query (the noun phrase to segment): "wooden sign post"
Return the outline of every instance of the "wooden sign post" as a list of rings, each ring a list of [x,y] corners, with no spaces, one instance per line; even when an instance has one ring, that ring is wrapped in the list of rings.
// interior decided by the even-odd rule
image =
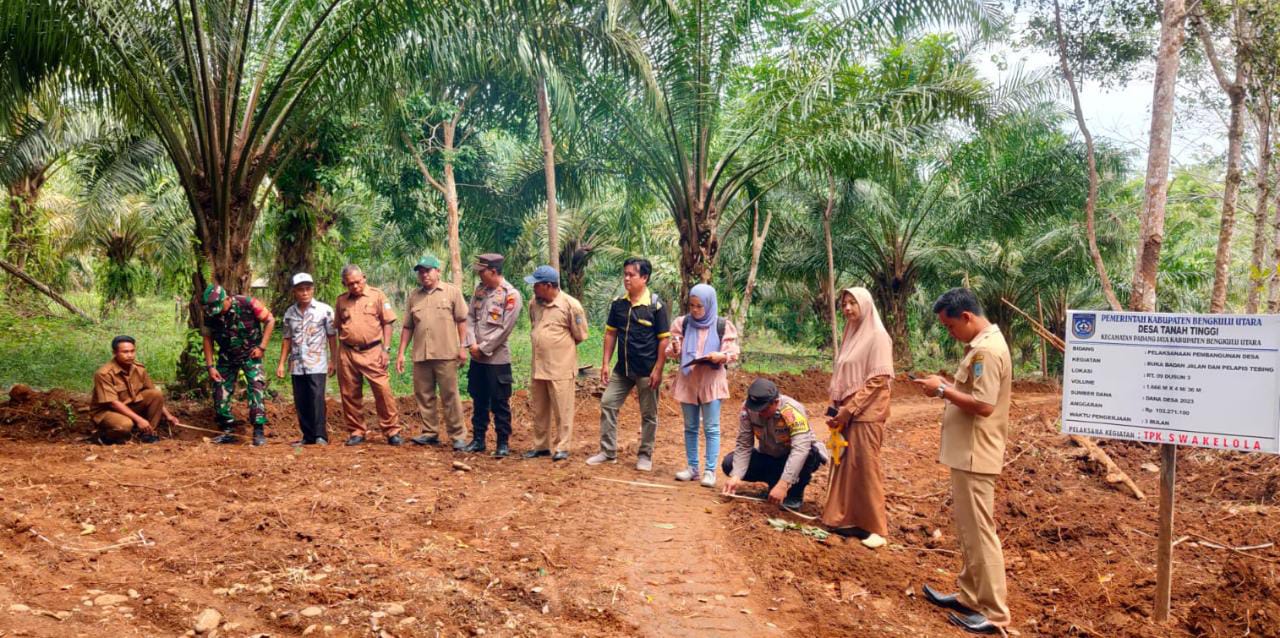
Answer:
[[[1159,444],[1161,460],[1157,550],[1157,575],[1153,619],[1165,623],[1171,610],[1173,538],[1177,447],[1188,446],[1237,451],[1280,453],[1280,347],[1280,316],[1069,311],[1064,356],[1062,430],[1064,434]]]

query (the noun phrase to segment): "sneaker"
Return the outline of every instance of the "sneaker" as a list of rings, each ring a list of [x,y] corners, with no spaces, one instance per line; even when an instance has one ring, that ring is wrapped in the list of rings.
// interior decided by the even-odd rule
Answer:
[[[698,480],[700,475],[697,469],[687,468],[680,471],[675,474],[675,480],[680,481],[693,481]]]
[[[790,510],[794,510],[798,511],[803,505],[803,497],[786,497],[782,503],[782,507]]]
[[[715,471],[708,471],[703,473],[701,481],[701,486],[708,488],[714,488],[717,482]]]
[[[652,461],[649,456],[641,455],[637,458],[636,469],[639,471],[648,472],[652,471]]]
[[[861,540],[861,544],[870,549],[876,549],[883,546],[888,542],[881,536],[871,532],[865,539]]]
[[[617,461],[616,457],[609,457],[603,451],[590,457],[586,461],[587,464],[592,466],[607,463],[616,463]]]
[[[328,443],[327,439],[322,437],[318,437],[313,444],[316,445],[326,446]]]
[[[262,446],[266,444],[266,439],[263,430],[255,430],[252,437],[252,446],[257,447]]]

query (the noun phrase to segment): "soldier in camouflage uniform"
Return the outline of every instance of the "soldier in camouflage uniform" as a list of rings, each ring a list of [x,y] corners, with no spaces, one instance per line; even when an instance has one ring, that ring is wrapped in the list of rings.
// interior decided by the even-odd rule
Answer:
[[[235,421],[230,408],[238,372],[243,374],[246,382],[249,419],[253,426],[253,446],[265,445],[264,429],[267,421],[264,403],[266,380],[262,365],[262,358],[274,327],[275,319],[269,310],[258,300],[245,295],[228,295],[220,285],[212,284],[206,288],[201,300],[204,309],[203,348],[207,368],[214,385],[214,404],[217,422],[224,434],[214,439],[215,443],[227,444],[237,442],[238,438],[233,432]],[[214,364],[214,342],[218,347],[217,364]]]

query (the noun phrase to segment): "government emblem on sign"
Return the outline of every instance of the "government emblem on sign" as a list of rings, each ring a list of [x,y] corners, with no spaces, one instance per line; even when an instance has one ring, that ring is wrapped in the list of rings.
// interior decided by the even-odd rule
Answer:
[[[1088,339],[1094,335],[1096,327],[1096,314],[1092,313],[1078,313],[1074,315],[1072,328],[1073,334],[1076,338],[1083,339]]]

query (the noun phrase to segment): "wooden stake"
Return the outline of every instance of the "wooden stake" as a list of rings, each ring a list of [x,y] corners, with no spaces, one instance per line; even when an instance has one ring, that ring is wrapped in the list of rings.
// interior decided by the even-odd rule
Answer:
[[[1040,341],[1040,358],[1042,375],[1042,379],[1048,379],[1047,356],[1047,344],[1045,339],[1041,336]],[[1042,327],[1044,323],[1043,306],[1040,293],[1037,292],[1037,302],[1038,320]]]
[[[1157,551],[1157,577],[1154,620],[1158,622],[1166,622],[1169,617],[1171,601],[1172,567],[1173,546],[1172,546],[1177,446],[1172,444],[1161,444],[1160,500],[1159,505]]]

